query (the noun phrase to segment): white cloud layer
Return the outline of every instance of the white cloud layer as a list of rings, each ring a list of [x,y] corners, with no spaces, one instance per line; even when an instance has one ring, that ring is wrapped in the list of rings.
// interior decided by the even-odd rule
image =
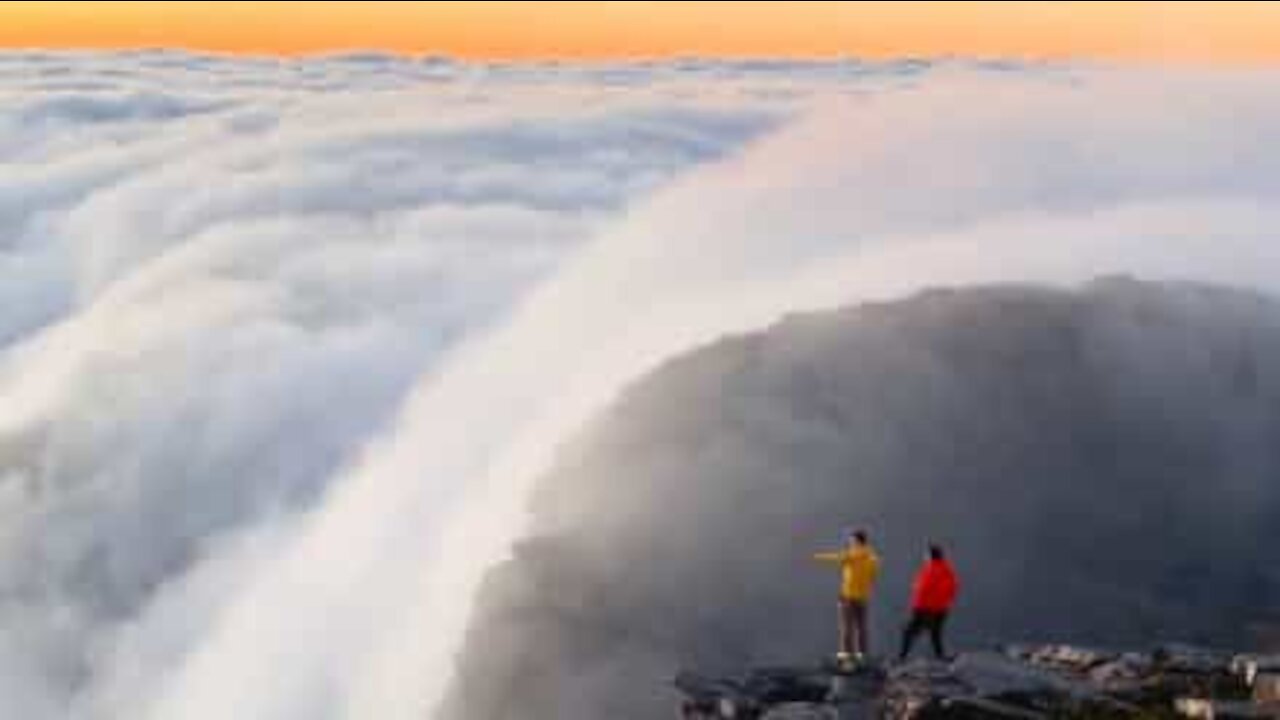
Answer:
[[[283,62],[142,53],[118,55],[0,54],[0,556],[0,716],[86,720],[248,717],[275,720],[418,717],[445,684],[477,580],[521,529],[524,491],[561,442],[627,382],[668,356],[723,333],[754,328],[788,311],[904,292],[926,284],[1015,279],[1070,283],[1111,271],[1278,287],[1275,234],[1280,183],[1280,79],[1270,75],[1170,75],[1099,69],[1065,71],[994,65],[710,63],[696,61],[640,66],[480,66],[364,55]]]
[[[0,56],[0,431],[0,715],[7,717],[139,717],[165,678],[203,639],[228,601],[240,597],[257,562],[270,564],[300,513],[316,506],[338,472],[393,416],[405,393],[438,362],[440,354],[501,317],[516,300],[622,209],[694,165],[720,156],[779,121],[783,108],[742,97],[682,99],[666,88],[623,93],[579,79],[541,78],[539,86],[450,64],[350,58],[293,63],[212,59],[165,53]]]

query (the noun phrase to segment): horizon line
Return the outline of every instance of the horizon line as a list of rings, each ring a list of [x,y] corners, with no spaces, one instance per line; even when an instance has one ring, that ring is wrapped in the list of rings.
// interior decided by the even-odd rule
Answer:
[[[311,62],[360,58],[378,58],[409,62],[432,61],[459,66],[544,66],[593,67],[658,66],[692,62],[726,66],[756,63],[791,64],[801,66],[856,64],[879,66],[907,63],[938,65],[955,63],[1002,64],[1048,67],[1084,67],[1150,69],[1169,68],[1215,71],[1261,71],[1280,66],[1280,62],[1234,61],[1187,59],[1166,60],[1141,57],[1102,57],[1082,54],[1037,56],[1012,54],[919,53],[896,55],[820,54],[705,54],[691,53],[619,55],[615,57],[567,55],[484,57],[444,52],[423,52],[360,46],[296,52],[244,51],[173,45],[106,46],[102,47],[32,46],[0,46],[0,56],[31,55],[81,57],[125,57],[135,55],[168,55],[227,61]]]

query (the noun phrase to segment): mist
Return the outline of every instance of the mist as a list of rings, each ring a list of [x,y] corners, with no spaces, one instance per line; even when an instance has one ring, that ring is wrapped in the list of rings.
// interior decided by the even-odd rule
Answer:
[[[614,68],[482,67],[381,58],[268,63],[149,55],[104,57],[8,56],[0,148],[15,172],[0,190],[7,253],[0,296],[13,299],[0,319],[5,538],[0,551],[0,710],[23,717],[417,718],[440,700],[451,678],[480,581],[526,531],[530,490],[567,443],[627,385],[671,357],[726,335],[762,328],[787,313],[900,296],[920,288],[1001,280],[1069,285],[1114,272],[1276,289],[1275,227],[1280,158],[1271,129],[1280,118],[1280,86],[1270,74],[1173,74],[1123,69],[839,64],[780,68],[706,64]]]

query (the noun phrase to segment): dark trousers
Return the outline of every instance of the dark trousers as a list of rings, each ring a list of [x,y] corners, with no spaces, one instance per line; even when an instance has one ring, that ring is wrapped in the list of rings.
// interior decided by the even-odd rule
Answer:
[[[917,637],[922,632],[928,629],[935,655],[939,660],[947,657],[944,646],[943,637],[943,632],[947,618],[947,611],[937,612],[915,610],[903,633],[900,658],[904,659],[908,656]]]
[[[847,654],[867,654],[869,650],[867,623],[867,606],[865,601],[841,599],[838,606],[839,634],[839,652]]]

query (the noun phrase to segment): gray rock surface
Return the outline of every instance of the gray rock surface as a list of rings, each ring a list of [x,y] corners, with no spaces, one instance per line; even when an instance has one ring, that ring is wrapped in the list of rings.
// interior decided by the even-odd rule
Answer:
[[[1239,718],[1280,718],[1280,709],[1251,700],[1247,676],[1236,671],[1232,655],[1187,647],[1120,653],[1060,645],[963,654],[952,662],[916,661],[887,668],[872,663],[850,671],[795,670],[791,683],[786,670],[773,669],[764,681],[752,673],[728,681],[684,674],[675,685],[684,694],[679,713],[690,720],[718,718],[789,720],[828,718],[840,720],[944,720],[1141,719],[1178,717]],[[1134,672],[1122,683],[1097,679],[1095,669],[1121,661]],[[814,699],[813,686],[824,682],[828,689],[824,697]],[[1225,663],[1209,662],[1210,658],[1225,658]]]

